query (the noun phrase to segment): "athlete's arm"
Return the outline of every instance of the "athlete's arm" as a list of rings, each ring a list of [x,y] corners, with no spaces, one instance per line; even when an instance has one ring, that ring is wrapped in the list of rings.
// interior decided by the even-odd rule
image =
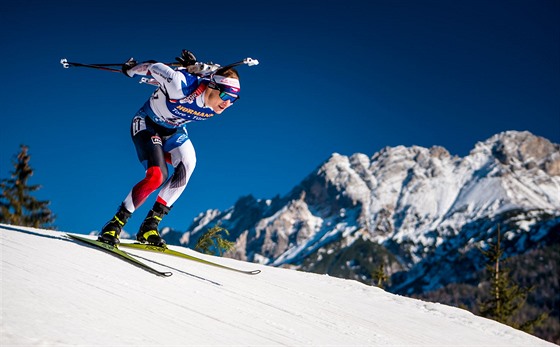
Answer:
[[[170,99],[181,99],[192,92],[190,86],[197,81],[197,77],[184,71],[175,70],[168,66],[162,63],[155,63],[148,68],[153,78],[160,84],[161,88],[165,90]]]

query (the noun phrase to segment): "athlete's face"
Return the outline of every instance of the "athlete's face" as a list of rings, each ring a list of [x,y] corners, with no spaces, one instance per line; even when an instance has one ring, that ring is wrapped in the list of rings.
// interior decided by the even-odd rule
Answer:
[[[221,99],[219,95],[221,91],[214,89],[208,88],[206,91],[206,98],[205,102],[206,106],[212,108],[215,114],[220,114],[226,109],[232,105],[231,101],[227,100],[225,101]]]

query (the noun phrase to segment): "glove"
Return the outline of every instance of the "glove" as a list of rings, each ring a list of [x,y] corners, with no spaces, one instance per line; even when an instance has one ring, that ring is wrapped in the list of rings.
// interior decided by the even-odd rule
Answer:
[[[137,65],[139,64],[131,57],[128,61],[123,64],[121,69],[124,74],[129,77],[133,77],[134,75],[134,73],[130,74],[129,73],[130,70]]]
[[[195,55],[191,52],[187,50],[183,49],[181,55],[181,57],[176,57],[175,59],[182,65],[180,66],[186,67],[190,66],[196,63],[197,61]]]

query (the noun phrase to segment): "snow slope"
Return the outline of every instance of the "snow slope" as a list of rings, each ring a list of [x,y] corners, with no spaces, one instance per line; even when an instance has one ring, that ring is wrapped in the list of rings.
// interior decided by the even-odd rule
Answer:
[[[136,346],[163,345],[199,346],[226,345],[254,346],[293,345],[447,346],[554,346],[552,344],[493,321],[478,317],[464,310],[438,304],[424,302],[391,294],[379,289],[348,280],[220,258],[212,258],[220,263],[245,269],[261,268],[262,274],[249,276],[161,254],[137,253],[143,257],[167,266],[152,263],[155,267],[172,271],[174,275],[168,278],[157,277],[103,252],[67,239],[59,232],[0,225],[1,253],[1,324],[0,345],[132,345]],[[194,252],[177,246],[173,248],[187,252]]]

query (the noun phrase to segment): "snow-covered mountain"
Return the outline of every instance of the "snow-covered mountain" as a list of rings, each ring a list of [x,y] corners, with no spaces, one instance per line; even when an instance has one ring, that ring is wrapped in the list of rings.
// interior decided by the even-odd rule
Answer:
[[[4,225],[0,225],[0,265],[1,291],[0,312],[0,346],[288,346],[548,346],[555,345],[491,320],[478,317],[462,309],[403,297],[354,281],[214,257],[207,258],[234,267],[263,270],[259,275],[249,276],[161,254],[136,252],[147,262],[161,270],[174,272],[173,276],[166,278],[155,276],[97,249],[68,239],[60,232]],[[171,247],[184,252],[193,252],[179,247]]]
[[[482,247],[494,237],[499,226],[506,239],[507,252],[513,256],[546,241],[560,224],[560,146],[528,132],[507,131],[478,143],[467,157],[452,156],[443,147],[387,147],[370,157],[364,154],[355,154],[349,157],[335,153],[283,198],[259,199],[249,196],[239,199],[234,206],[224,211],[210,210],[198,216],[187,232],[174,238],[182,244],[193,248],[201,233],[217,223],[229,230],[236,247],[229,257],[277,266],[287,266],[309,271],[332,274],[369,282],[373,270],[381,264],[392,277],[390,289],[394,292],[410,294],[436,289],[448,283],[467,280],[483,265],[477,245]]]

